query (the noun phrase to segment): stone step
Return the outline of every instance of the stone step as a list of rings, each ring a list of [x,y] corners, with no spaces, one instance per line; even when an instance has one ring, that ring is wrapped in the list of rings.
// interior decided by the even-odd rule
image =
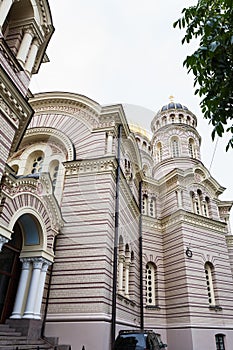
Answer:
[[[3,345],[5,346],[0,345],[0,350],[54,350],[54,348],[46,344],[37,346],[38,345],[31,345],[26,344],[22,345],[17,345],[19,346],[11,345]]]
[[[6,331],[4,332],[12,331],[16,331],[16,329],[11,327],[7,324],[0,324],[0,332]]]
[[[42,339],[38,340],[28,339],[24,337],[5,337],[5,339],[2,339],[2,336],[0,339],[0,345],[14,345],[14,346],[27,344],[28,345],[41,345],[45,344],[48,345]]]

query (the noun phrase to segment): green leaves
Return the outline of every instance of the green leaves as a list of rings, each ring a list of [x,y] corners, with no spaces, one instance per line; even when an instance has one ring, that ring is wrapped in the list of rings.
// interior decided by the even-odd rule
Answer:
[[[210,120],[210,122],[213,126],[212,135],[213,140],[216,134],[222,136],[224,132],[232,133],[226,149],[233,148],[233,126],[226,128],[223,127],[233,118],[233,0],[198,0],[197,5],[182,9],[182,17],[173,24],[174,27],[185,28],[186,32],[181,44],[188,43],[193,39],[199,38],[200,42],[199,48],[191,55],[187,56],[183,64],[187,68],[188,73],[192,71],[194,78],[195,94],[203,98],[200,105],[205,118]]]

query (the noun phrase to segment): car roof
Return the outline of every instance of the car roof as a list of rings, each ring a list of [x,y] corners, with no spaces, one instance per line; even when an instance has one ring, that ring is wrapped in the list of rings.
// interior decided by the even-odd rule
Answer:
[[[144,334],[144,333],[146,334],[151,333],[155,333],[151,330],[120,330],[119,333],[119,335],[124,334]]]

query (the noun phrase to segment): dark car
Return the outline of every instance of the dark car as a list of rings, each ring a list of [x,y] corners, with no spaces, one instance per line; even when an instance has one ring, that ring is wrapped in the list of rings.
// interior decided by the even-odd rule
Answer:
[[[162,342],[159,334],[157,334],[150,330],[141,331],[129,330],[124,330],[120,331],[116,339],[114,346],[114,350],[159,350],[166,347],[167,345]]]

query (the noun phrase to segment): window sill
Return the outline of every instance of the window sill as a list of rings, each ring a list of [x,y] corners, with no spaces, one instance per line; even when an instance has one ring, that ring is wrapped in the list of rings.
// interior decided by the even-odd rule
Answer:
[[[161,308],[159,306],[155,305],[150,305],[152,306],[146,305],[146,309],[151,310],[160,310]]]
[[[128,298],[121,294],[117,293],[117,298],[121,301],[122,301],[127,305],[129,305],[135,307],[136,303],[135,305],[135,302],[134,302]]]
[[[210,308],[208,309],[216,311],[217,312],[218,311],[222,311],[222,307],[218,305],[213,305],[208,307]]]

